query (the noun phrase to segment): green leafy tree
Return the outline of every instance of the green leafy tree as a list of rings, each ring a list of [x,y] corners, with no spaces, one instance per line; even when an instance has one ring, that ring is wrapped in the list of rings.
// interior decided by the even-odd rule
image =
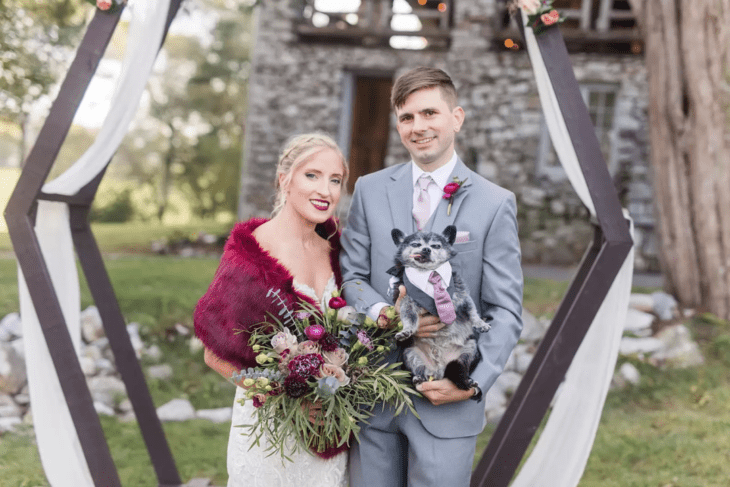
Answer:
[[[17,124],[21,128],[20,153],[21,161],[25,160],[28,116],[32,106],[40,97],[48,94],[53,86],[60,78],[73,52],[69,47],[76,43],[84,23],[84,15],[89,6],[80,0],[66,0],[46,2],[39,2],[28,0],[0,0],[0,84],[0,118]]]

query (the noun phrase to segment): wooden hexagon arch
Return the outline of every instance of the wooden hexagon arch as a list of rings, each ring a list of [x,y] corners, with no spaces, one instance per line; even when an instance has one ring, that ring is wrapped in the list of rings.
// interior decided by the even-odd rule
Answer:
[[[182,483],[129,337],[123,317],[97,245],[88,222],[88,215],[104,171],[73,196],[42,193],[42,188],[70,128],[72,121],[120,18],[124,5],[113,12],[97,11],[89,26],[34,146],[26,159],[25,165],[5,211],[5,217],[16,257],[22,271],[60,382],[94,485],[98,487],[118,487],[121,483],[67,328],[34,228],[38,200],[60,201],[68,204],[73,241],[77,254],[102,320],[115,360],[130,399],[160,486],[165,487],[181,486]],[[171,0],[162,41],[181,4],[181,0]]]
[[[552,28],[535,38],[541,53],[583,175],[596,211],[593,239],[534,357],[472,475],[471,487],[505,487],[509,484],[590,326],[633,245],[628,223],[624,217],[621,206],[572,67],[564,40],[558,28]],[[518,23],[524,39],[524,25],[519,19]]]
[[[125,385],[161,487],[182,486],[181,481],[135,354],[112,286],[88,221],[89,211],[104,173],[100,174],[76,194],[69,196],[42,193],[41,188],[53,165],[80,103],[121,15],[121,9],[113,13],[97,12],[89,26],[47,119],[29,156],[5,211],[5,216],[16,256],[24,275],[95,486],[117,486],[121,484],[62,314],[34,229],[35,211],[38,200],[62,201],[68,203],[73,241]],[[472,476],[471,487],[499,487],[508,485],[586,333],[633,244],[622,210],[571,65],[562,35],[555,27],[536,39],[544,58],[549,60],[546,66],[597,214],[594,237],[549,329]],[[165,31],[165,35],[182,1],[171,0]]]

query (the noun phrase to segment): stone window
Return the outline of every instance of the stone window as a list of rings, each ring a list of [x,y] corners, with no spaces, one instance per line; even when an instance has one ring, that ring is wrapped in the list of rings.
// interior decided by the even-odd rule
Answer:
[[[604,158],[611,174],[615,175],[617,168],[617,159],[615,155],[615,143],[616,131],[615,126],[616,102],[619,86],[615,84],[585,84],[580,87],[583,98],[587,105],[590,117],[594,125]],[[547,126],[543,118],[537,156],[536,173],[537,177],[545,177],[552,181],[561,181],[567,177],[558,159],[550,138]]]
[[[299,20],[294,27],[301,41],[307,41],[418,50],[427,49],[448,49],[450,42],[450,31],[453,20],[453,0],[297,0]]]

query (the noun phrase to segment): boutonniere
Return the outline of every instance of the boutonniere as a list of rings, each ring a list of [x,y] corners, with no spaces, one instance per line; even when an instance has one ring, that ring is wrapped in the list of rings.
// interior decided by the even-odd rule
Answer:
[[[535,36],[544,32],[550,27],[566,20],[560,16],[558,11],[552,7],[553,0],[513,0],[509,8],[513,12],[520,9],[526,13],[528,21],[526,25],[533,29]]]
[[[453,203],[454,196],[460,189],[462,185],[466,182],[468,178],[463,181],[459,180],[457,176],[453,176],[454,182],[448,183],[444,188],[443,199],[448,199],[449,201],[447,208],[447,215],[451,216],[450,215],[451,208]]]

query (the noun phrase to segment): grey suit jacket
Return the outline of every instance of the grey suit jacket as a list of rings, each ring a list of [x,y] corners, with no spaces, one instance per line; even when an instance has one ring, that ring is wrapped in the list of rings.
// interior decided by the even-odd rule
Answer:
[[[521,315],[523,286],[514,194],[488,181],[467,168],[459,159],[452,174],[466,183],[455,194],[450,217],[447,213],[448,200],[441,200],[429,223],[432,231],[441,233],[448,225],[454,224],[458,231],[469,231],[469,242],[454,244],[458,253],[451,261],[452,267],[462,276],[481,315],[492,327],[489,332],[480,334],[479,344],[482,360],[471,375],[485,394],[500,374],[519,337],[522,327]],[[391,167],[359,178],[356,184],[347,221],[342,237],[341,267],[343,272],[343,293],[348,303],[363,313],[377,302],[388,302],[386,295],[390,275],[385,272],[394,264],[396,247],[391,237],[391,230],[396,227],[408,235],[417,230],[412,216],[413,200],[412,165],[408,163]],[[471,400],[436,406],[424,398],[415,398],[415,405],[424,426],[434,436],[444,438],[472,436],[481,432],[485,424],[484,402]],[[369,422],[377,425],[377,416]]]

